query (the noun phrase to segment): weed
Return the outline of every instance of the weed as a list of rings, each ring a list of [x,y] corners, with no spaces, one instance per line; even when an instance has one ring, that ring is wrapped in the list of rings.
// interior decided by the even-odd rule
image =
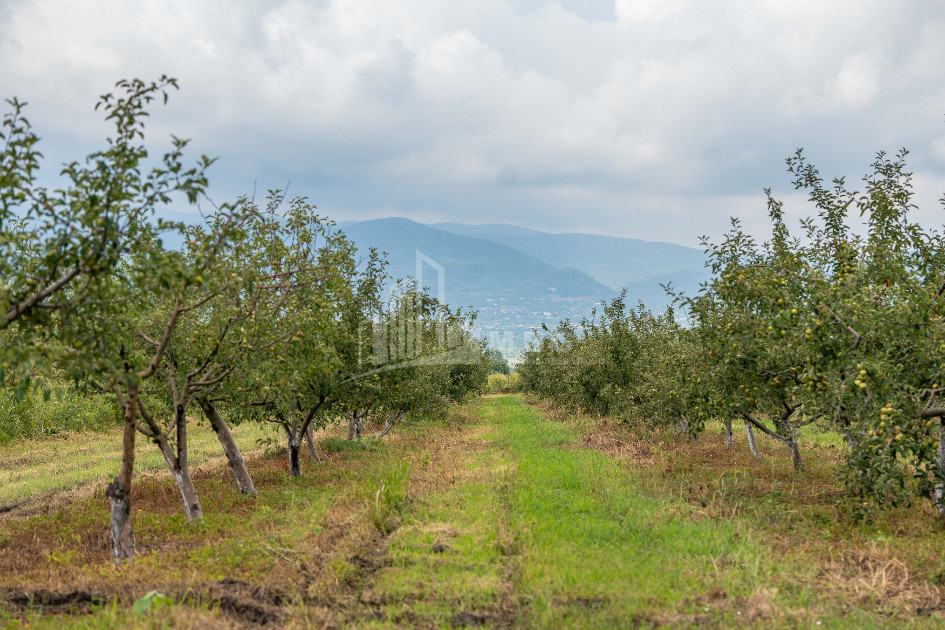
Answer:
[[[147,612],[151,610],[157,613],[161,609],[173,603],[173,599],[155,590],[152,590],[134,602],[132,609],[134,613],[143,618]]]
[[[320,445],[322,450],[326,453],[335,453],[353,451],[366,451],[375,450],[380,447],[384,442],[372,439],[360,440],[350,440],[334,437],[330,437],[321,441]]]
[[[378,532],[386,536],[401,526],[408,501],[408,491],[410,468],[408,462],[404,461],[385,463],[374,477],[374,484],[368,485],[375,487],[371,500],[369,512],[371,522]]]
[[[106,396],[82,394],[70,386],[57,383],[49,383],[44,386],[31,389],[20,399],[9,389],[0,389],[0,445],[19,439],[46,439],[59,436],[66,432],[103,431],[120,425],[121,419],[118,407]]]
[[[256,447],[263,451],[264,457],[275,459],[284,456],[288,451],[287,447],[279,440],[275,436],[267,435],[256,439]]]

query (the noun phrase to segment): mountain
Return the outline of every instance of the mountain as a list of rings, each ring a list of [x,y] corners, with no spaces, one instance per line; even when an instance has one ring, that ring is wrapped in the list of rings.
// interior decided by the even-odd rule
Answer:
[[[387,253],[388,273],[394,278],[417,277],[419,260],[422,284],[453,307],[472,307],[479,312],[476,329],[507,356],[515,357],[531,338],[532,329],[546,323],[550,326],[566,318],[576,321],[587,315],[593,307],[627,289],[629,305],[640,301],[653,310],[663,310],[671,301],[659,284],[672,283],[674,288],[693,294],[707,277],[702,251],[673,244],[587,234],[553,234],[509,224],[468,225],[459,223],[422,224],[403,218],[388,218],[363,221],[344,221],[337,225],[363,252],[372,247]],[[202,220],[199,214],[178,213],[164,218],[188,222]],[[180,246],[176,233],[165,234],[167,246]],[[443,295],[439,295],[442,280]]]
[[[386,218],[347,224],[342,230],[361,248],[375,247],[388,253],[389,272],[393,277],[416,276],[418,255],[429,257],[444,269],[447,297],[450,303],[461,296],[465,297],[574,299],[607,295],[614,291],[587,274],[577,270],[553,265],[529,254],[495,241],[459,235],[401,218]],[[437,288],[426,274],[436,272],[428,264],[424,269],[424,285]]]
[[[599,282],[616,290],[626,288],[631,303],[641,300],[651,308],[662,309],[671,301],[660,285],[671,283],[674,289],[694,294],[709,275],[704,266],[705,256],[701,250],[668,243],[577,233],[553,234],[506,224],[466,225],[455,223],[440,223],[431,226],[458,234],[473,235],[512,247],[550,264],[577,269],[591,276]]]
[[[445,301],[454,307],[471,306],[480,312],[475,324],[478,331],[508,356],[515,356],[526,344],[534,328],[545,322],[553,324],[566,317],[579,319],[598,303],[616,296],[616,292],[584,272],[556,266],[517,249],[491,240],[456,234],[401,218],[390,218],[346,223],[342,230],[363,251],[373,247],[388,254],[388,272],[394,279],[418,275],[418,259],[422,268],[422,282],[436,296],[442,276]]]
[[[430,224],[429,226],[437,229],[462,235],[480,238],[489,238],[489,236],[498,234],[509,235],[546,234],[543,232],[530,228],[509,224],[465,224],[454,222],[443,222]]]

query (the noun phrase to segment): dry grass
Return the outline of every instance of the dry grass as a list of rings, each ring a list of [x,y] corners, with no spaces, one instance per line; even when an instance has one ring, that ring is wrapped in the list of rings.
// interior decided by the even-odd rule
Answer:
[[[845,455],[833,445],[802,445],[807,471],[795,472],[785,447],[757,435],[762,459],[752,457],[743,432],[735,431],[735,448],[729,449],[719,428],[702,434],[696,443],[671,431],[636,430],[610,419],[580,417],[553,411],[558,420],[583,426],[583,439],[574,446],[597,450],[623,462],[653,495],[681,497],[688,506],[678,513],[688,519],[728,520],[739,526],[744,535],[764,542],[774,556],[783,558],[839,608],[853,607],[891,615],[923,617],[945,609],[945,588],[929,578],[942,566],[939,540],[943,527],[928,502],[877,514],[872,522],[856,522],[842,505],[843,489],[836,475]],[[739,609],[747,621],[759,621],[784,617],[803,618],[809,613],[802,610],[783,611],[776,606],[777,588],[760,589],[745,601],[724,604]],[[709,598],[706,607],[720,605],[724,598]],[[699,624],[698,618],[685,623]]]
[[[10,606],[28,606],[30,601],[15,594],[49,592],[45,608],[55,613],[87,613],[95,602],[121,601],[126,606],[146,592],[156,590],[211,609],[207,611],[180,609],[177,627],[226,627],[232,623],[278,622],[293,627],[338,627],[363,611],[362,590],[383,556],[387,540],[376,532],[365,515],[372,470],[395,458],[410,461],[410,500],[419,501],[428,493],[446,490],[484,473],[466,465],[467,459],[489,447],[480,429],[458,430],[472,418],[459,415],[446,424],[426,424],[420,429],[392,431],[380,446],[325,454],[323,466],[306,462],[301,480],[287,480],[285,458],[255,452],[246,459],[260,497],[257,501],[238,495],[222,459],[194,468],[194,479],[207,517],[202,525],[188,525],[183,517],[177,487],[164,471],[137,476],[133,490],[137,560],[134,565],[115,567],[110,556],[107,501],[100,485],[85,485],[60,493],[46,493],[12,514],[0,515],[0,593]],[[341,437],[343,429],[323,431],[318,437]],[[62,600],[60,608],[49,603]]]
[[[162,611],[163,619],[180,628],[227,628],[266,623],[293,628],[363,626],[515,625],[528,605],[527,562],[540,563],[537,548],[522,556],[531,521],[520,521],[500,499],[508,488],[522,490],[521,469],[502,450],[500,416],[482,421],[498,404],[466,405],[445,420],[395,428],[382,445],[336,450],[319,467],[305,461],[302,479],[288,480],[284,458],[256,452],[248,461],[261,498],[254,500],[237,495],[227,468],[220,461],[198,467],[195,479],[207,517],[203,526],[185,523],[176,486],[163,471],[137,478],[134,494],[138,563],[115,568],[109,554],[106,501],[99,486],[85,486],[32,505],[28,514],[0,516],[0,594],[17,610],[25,610],[28,602],[15,603],[16,593],[48,591],[52,621],[89,611],[96,602],[120,601],[114,627],[122,627],[131,601],[154,588],[184,603]],[[693,522],[711,530],[720,521],[741,540],[760,545],[777,569],[742,589],[724,580],[745,570],[732,553],[695,561],[705,588],[694,587],[677,609],[655,604],[623,620],[645,626],[747,625],[760,626],[813,625],[823,617],[930,623],[945,606],[945,589],[930,578],[941,566],[940,529],[927,505],[888,512],[872,523],[855,523],[837,505],[836,471],[843,453],[827,446],[808,445],[804,452],[809,471],[795,474],[784,448],[758,436],[765,459],[752,458],[740,433],[731,451],[717,429],[706,432],[697,444],[675,433],[632,430],[619,422],[546,410],[561,431],[577,439],[535,443],[555,454],[589,460],[585,450],[605,453],[616,485],[598,498],[606,504],[613,489],[659,498],[658,522]],[[368,519],[368,500],[387,466],[405,460],[409,467],[409,509],[399,530],[382,537]],[[633,558],[624,581],[600,592],[564,592],[550,610],[579,619],[609,619],[623,591],[632,591]],[[474,556],[482,538],[500,561]],[[161,627],[158,616],[132,620],[142,627]],[[338,438],[344,431],[338,427],[318,436]],[[843,617],[858,609],[870,617]],[[450,607],[461,612],[443,618]]]
[[[854,606],[871,607],[892,611],[903,609],[912,614],[922,615],[933,611],[945,609],[945,593],[941,587],[930,583],[926,575],[918,574],[887,547],[871,543],[865,549],[847,550],[838,550],[819,567],[818,583],[828,590],[836,591],[837,595]]]

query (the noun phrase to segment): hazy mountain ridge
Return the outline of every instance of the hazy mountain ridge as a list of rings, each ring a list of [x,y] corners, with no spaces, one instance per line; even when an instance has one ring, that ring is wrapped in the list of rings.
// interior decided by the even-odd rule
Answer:
[[[547,233],[517,226],[498,224],[469,226],[456,223],[431,224],[438,229],[460,234],[467,234],[505,244],[556,266],[573,268],[583,271],[605,285],[615,289],[626,288],[640,283],[654,281],[658,284],[673,280],[676,276],[689,282],[692,274],[707,276],[704,266],[705,255],[701,250],[669,243],[580,233]]]
[[[418,251],[442,266],[445,272],[447,300],[453,302],[449,294],[500,297],[533,297],[588,298],[612,292],[612,288],[602,284],[589,275],[576,269],[555,266],[510,246],[492,240],[462,236],[401,218],[387,218],[348,224],[341,229],[361,248],[375,247],[388,254],[389,272],[395,278],[416,275]],[[428,280],[435,271],[429,266],[424,266],[424,285],[436,288],[435,281]]]
[[[593,306],[616,295],[626,287],[630,304],[641,300],[650,308],[662,310],[671,300],[659,285],[672,282],[675,289],[693,293],[707,276],[702,251],[673,244],[586,234],[551,234],[520,226],[447,223],[424,225],[401,217],[363,221],[347,221],[338,225],[362,249],[373,247],[388,253],[390,275],[395,278],[417,275],[418,251],[444,269],[445,300],[453,306],[471,306],[480,311],[477,328],[504,352],[515,354],[525,345],[531,329],[545,322],[551,325],[566,317],[576,321],[588,314]],[[439,279],[433,265],[423,264],[423,284],[436,293]]]

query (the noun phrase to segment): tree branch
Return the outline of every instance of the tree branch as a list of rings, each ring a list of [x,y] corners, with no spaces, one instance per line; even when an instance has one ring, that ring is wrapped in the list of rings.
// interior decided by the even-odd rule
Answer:
[[[747,421],[772,438],[785,444],[788,444],[788,440],[759,422],[746,413],[741,412],[741,416]]]
[[[38,292],[8,309],[5,314],[3,324],[1,328],[6,328],[14,321],[34,307],[38,303],[57,292],[79,275],[81,271],[79,267],[75,267],[69,271],[57,281],[43,290]]]
[[[817,305],[824,309],[834,317],[836,322],[841,325],[854,336],[855,340],[849,351],[856,350],[862,340],[862,336],[854,329],[843,321],[835,312],[822,302]]]

